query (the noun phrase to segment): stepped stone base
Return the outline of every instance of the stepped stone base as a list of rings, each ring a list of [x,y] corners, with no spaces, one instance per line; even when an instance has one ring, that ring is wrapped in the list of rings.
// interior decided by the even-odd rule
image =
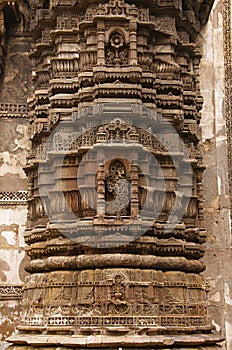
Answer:
[[[134,336],[130,335],[121,335],[117,336],[103,335],[78,336],[74,335],[69,336],[65,335],[37,335],[29,334],[27,335],[23,335],[18,335],[12,336],[9,340],[16,344],[9,347],[8,350],[36,350],[40,349],[57,350],[75,348],[73,349],[83,350],[87,348],[92,350],[103,349],[108,349],[117,350],[142,349],[146,350],[151,349],[163,349],[167,350],[172,349],[183,349],[187,350],[200,349],[204,350],[221,349],[221,347],[217,345],[212,345],[222,340],[216,335],[192,335],[182,336],[178,335],[174,336],[156,336],[138,335]]]

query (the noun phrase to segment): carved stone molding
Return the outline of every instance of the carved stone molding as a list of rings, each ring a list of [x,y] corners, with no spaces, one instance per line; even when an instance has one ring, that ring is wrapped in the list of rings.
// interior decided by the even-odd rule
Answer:
[[[4,102],[0,102],[0,119],[1,117],[20,118],[28,118],[27,109],[27,104],[23,103],[14,103]]]
[[[22,285],[1,285],[0,283],[0,300],[4,301],[5,300],[14,300],[21,299],[22,297]]]
[[[27,198],[28,192],[26,191],[20,191],[16,192],[0,192],[0,206],[13,205],[27,205]]]

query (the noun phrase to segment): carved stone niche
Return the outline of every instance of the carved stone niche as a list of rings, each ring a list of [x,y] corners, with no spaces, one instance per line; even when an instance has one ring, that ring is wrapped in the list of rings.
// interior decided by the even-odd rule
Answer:
[[[114,28],[109,36],[109,39],[106,45],[106,65],[108,66],[117,67],[124,66],[129,64],[129,49],[127,41],[126,43],[125,33],[121,30],[123,29],[118,29]]]

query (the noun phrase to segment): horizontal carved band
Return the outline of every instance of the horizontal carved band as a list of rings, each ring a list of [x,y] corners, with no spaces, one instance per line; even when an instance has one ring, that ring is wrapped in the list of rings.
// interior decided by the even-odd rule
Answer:
[[[20,285],[0,285],[0,300],[4,300],[4,299],[8,300],[12,300],[19,299],[22,297],[22,286]]]
[[[27,203],[27,196],[28,192],[26,191],[20,191],[16,192],[0,192],[0,205],[26,205]]]
[[[103,316],[85,317],[81,316],[63,317],[34,317],[26,318],[23,323],[25,325],[37,326],[40,327],[44,325],[52,327],[61,326],[74,326],[87,327],[102,326],[106,327],[131,326],[184,326],[200,326],[205,323],[207,317],[203,317],[177,316],[172,317],[160,316],[152,316],[148,317],[144,316],[135,316],[131,317],[121,316]]]
[[[20,344],[31,344],[33,338],[33,344],[39,346],[39,349],[52,349],[46,347],[53,344],[57,347],[58,345],[67,346],[71,345],[71,347],[75,346],[75,345],[79,347],[82,346],[82,350],[86,346],[96,349],[96,344],[98,348],[99,347],[108,349],[113,346],[119,347],[123,344],[128,350],[127,345],[131,348],[131,344],[135,350],[134,344],[138,343],[140,347],[143,343],[143,345],[148,347],[153,346],[157,347],[171,345],[180,344],[180,343],[191,348],[195,345],[212,344],[213,341],[218,342],[222,340],[219,336],[210,334],[210,335],[205,334],[203,335],[198,334],[197,336],[192,335],[186,336],[187,335],[165,336],[155,336],[133,335],[128,335],[125,339],[125,335],[118,336],[114,338],[110,335],[98,335],[85,337],[75,336],[67,336],[57,337],[57,335],[40,335],[32,338],[32,336],[26,338],[25,335],[15,334],[8,340]],[[220,348],[217,346],[212,348],[216,350]],[[43,345],[47,348],[41,346]]]
[[[0,102],[0,117],[11,117],[26,118],[28,117],[27,112],[27,104],[19,103],[14,103]]]
[[[33,260],[27,268],[28,271],[50,271],[58,269],[73,269],[71,270],[79,269],[83,269],[96,267],[100,268],[111,267],[130,267],[151,268],[163,270],[177,270],[187,272],[200,272],[204,271],[205,267],[200,261],[194,260],[188,260],[183,257],[157,257],[152,255],[140,256],[142,255],[124,254],[107,254],[101,255],[95,254],[93,255],[81,255],[77,257],[68,257],[62,256],[56,257],[52,257],[42,260]]]

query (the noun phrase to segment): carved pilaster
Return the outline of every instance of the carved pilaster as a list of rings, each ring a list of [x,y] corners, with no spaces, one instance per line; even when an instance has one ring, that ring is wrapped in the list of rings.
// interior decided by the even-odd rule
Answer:
[[[98,65],[103,66],[105,63],[105,22],[102,20],[98,20],[97,27],[97,54],[98,56],[97,61]]]

